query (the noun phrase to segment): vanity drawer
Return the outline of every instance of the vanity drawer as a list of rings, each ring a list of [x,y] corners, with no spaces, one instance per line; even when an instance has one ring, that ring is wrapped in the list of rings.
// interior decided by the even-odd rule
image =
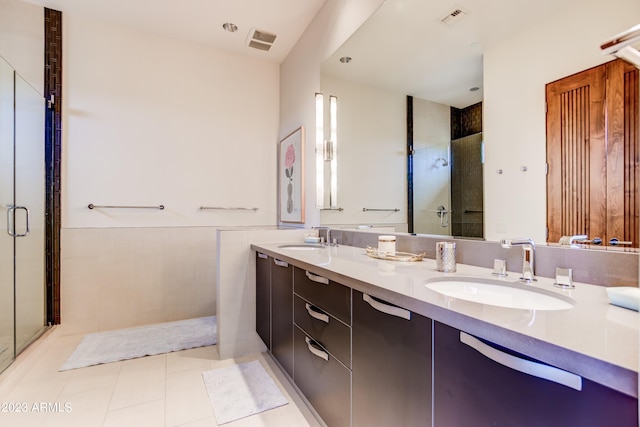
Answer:
[[[322,310],[328,313],[342,321],[348,325],[351,325],[351,288],[349,288],[329,280],[326,278],[296,267],[294,270],[294,292]]]
[[[294,381],[307,399],[329,427],[351,426],[351,372],[334,357],[317,344],[298,327],[294,327],[294,359],[295,363],[294,374]]]
[[[302,329],[305,333],[318,342],[326,349],[348,367],[351,367],[351,331],[349,326],[312,304],[296,295],[294,298],[294,320],[296,325]]]

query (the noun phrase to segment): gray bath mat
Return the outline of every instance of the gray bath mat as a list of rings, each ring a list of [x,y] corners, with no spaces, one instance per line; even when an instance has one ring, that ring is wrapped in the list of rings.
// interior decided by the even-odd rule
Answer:
[[[289,402],[259,362],[255,361],[204,372],[203,376],[206,388],[215,413],[216,419],[219,425],[285,405]]]
[[[84,336],[81,342],[59,370],[62,371],[135,358],[212,345],[217,342],[217,325],[215,316],[192,319],[90,334]]]

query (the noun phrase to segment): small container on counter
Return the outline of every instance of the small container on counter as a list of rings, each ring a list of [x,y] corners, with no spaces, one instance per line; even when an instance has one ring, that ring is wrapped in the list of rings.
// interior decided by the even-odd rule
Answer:
[[[378,237],[378,252],[386,254],[395,256],[396,252],[396,236],[390,235],[382,235]]]
[[[452,242],[436,242],[436,269],[441,272],[449,273],[456,272],[456,243]]]

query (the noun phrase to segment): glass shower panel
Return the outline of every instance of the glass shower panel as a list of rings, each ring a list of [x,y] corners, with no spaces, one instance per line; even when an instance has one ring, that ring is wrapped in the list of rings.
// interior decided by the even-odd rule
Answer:
[[[13,153],[14,117],[13,113],[14,91],[14,69],[0,57],[0,372],[6,368],[13,360],[15,355],[14,334],[14,276],[13,239],[8,232],[8,221],[9,209],[13,204],[13,176],[14,172]]]
[[[15,85],[15,204],[14,216],[15,250],[15,323],[16,355],[44,330],[45,322],[45,190],[44,138],[45,106],[44,98],[20,76],[16,74]]]
[[[413,202],[414,232],[422,234],[451,235],[450,216],[451,205],[450,198],[450,177],[449,154],[449,144],[439,144],[419,148],[415,150],[413,157],[413,190],[414,198]]]

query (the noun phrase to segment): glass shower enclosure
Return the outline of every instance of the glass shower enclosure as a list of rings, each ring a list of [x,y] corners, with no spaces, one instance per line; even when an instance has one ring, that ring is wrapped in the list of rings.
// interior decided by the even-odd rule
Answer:
[[[46,326],[45,251],[45,150],[44,139],[45,101],[42,95],[21,77],[4,59],[0,58],[0,222],[2,226],[0,232],[0,372],[12,363],[16,356],[44,331]]]

